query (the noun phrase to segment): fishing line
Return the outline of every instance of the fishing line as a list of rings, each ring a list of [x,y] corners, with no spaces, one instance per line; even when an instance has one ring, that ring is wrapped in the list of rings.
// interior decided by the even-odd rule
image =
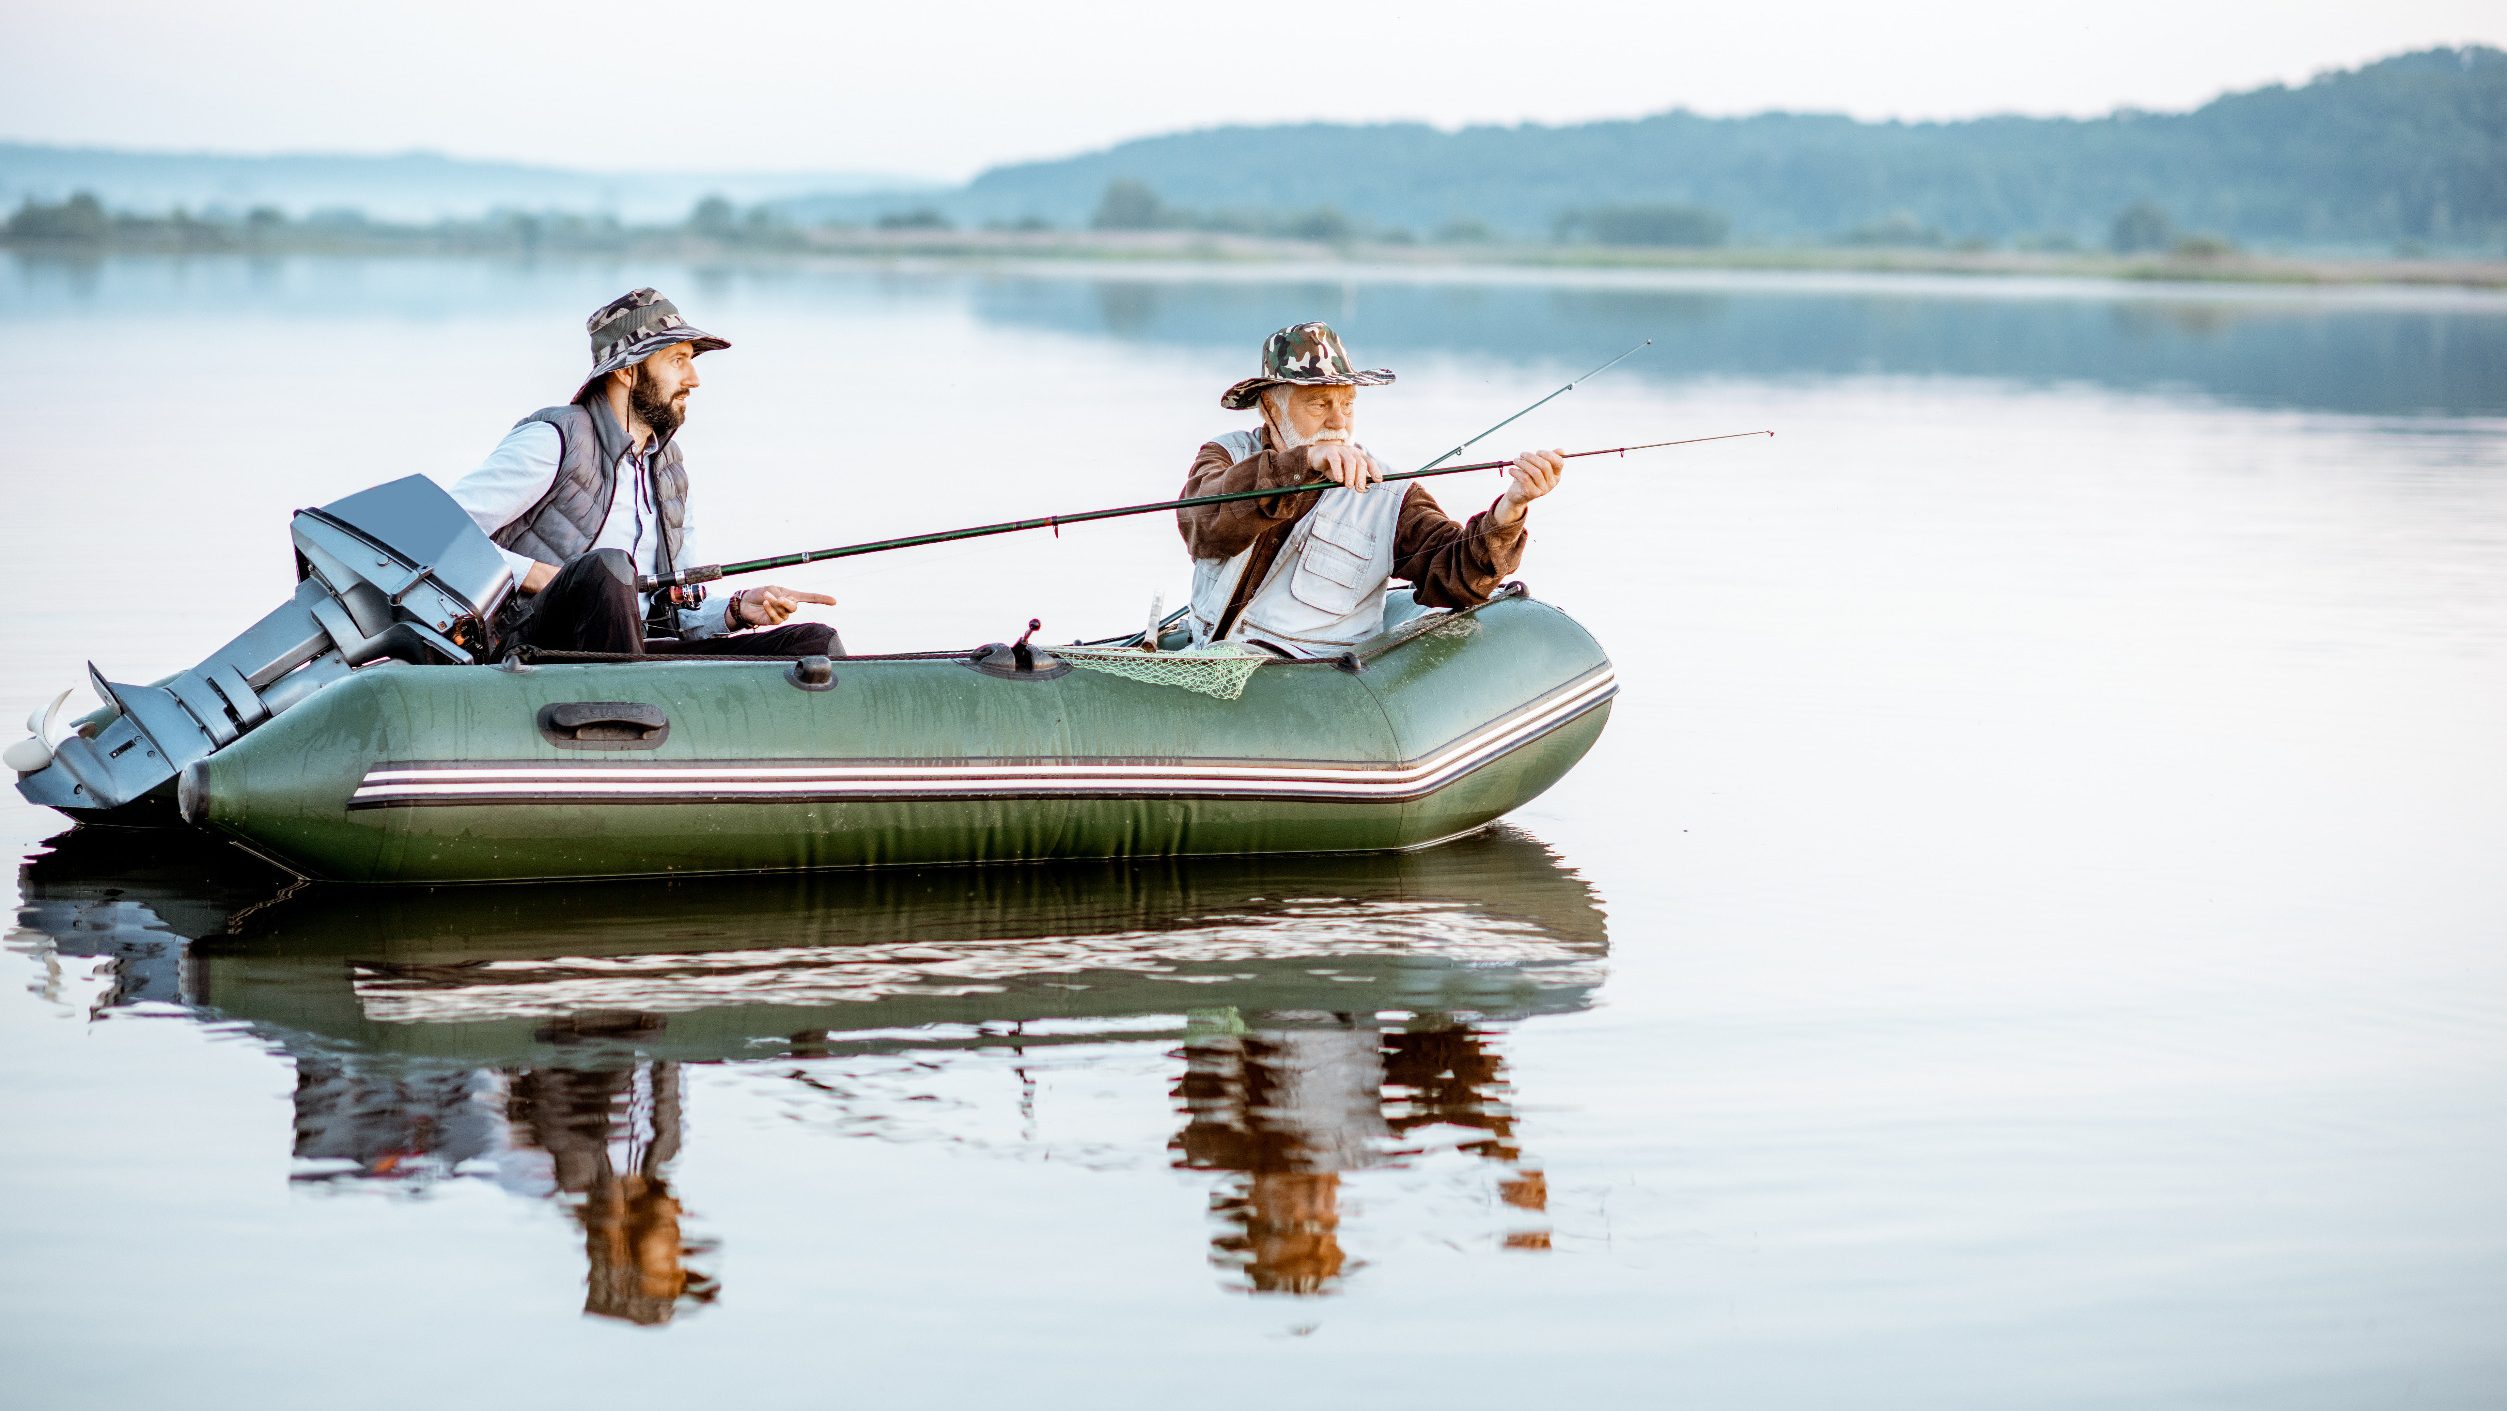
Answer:
[[[1443,463],[1490,435],[1576,387],[1581,383],[1601,374],[1633,354],[1652,345],[1653,340],[1649,337],[1579,378],[1573,379],[1550,393],[1426,463],[1416,473],[1423,473]]]

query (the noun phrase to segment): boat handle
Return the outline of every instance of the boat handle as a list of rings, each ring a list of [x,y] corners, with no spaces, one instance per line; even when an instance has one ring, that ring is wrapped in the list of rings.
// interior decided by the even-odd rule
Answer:
[[[589,749],[655,749],[668,737],[669,721],[666,712],[658,706],[642,702],[589,701],[553,703],[540,711],[537,724],[544,739],[562,748]]]

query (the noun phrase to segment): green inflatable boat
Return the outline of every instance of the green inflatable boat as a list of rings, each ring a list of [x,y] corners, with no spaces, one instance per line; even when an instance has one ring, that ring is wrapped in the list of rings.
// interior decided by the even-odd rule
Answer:
[[[90,677],[108,706],[56,742],[48,714],[8,754],[22,795],[88,823],[191,823],[309,879],[364,883],[507,881],[1115,858],[1390,851],[1419,848],[1474,832],[1541,793],[1581,758],[1602,731],[1616,687],[1608,656],[1576,622],[1512,584],[1478,609],[1432,612],[1397,593],[1380,635],[1329,661],[1194,656],[1175,630],[1087,644],[788,661],[721,659],[502,660],[486,626],[512,585],[494,549],[440,489],[414,476],[298,515],[296,596],[197,667],[147,686]]]
[[[1615,686],[1607,657],[1563,614],[1516,591],[1468,614],[1418,614],[1343,660],[1261,664],[1233,700],[1037,657],[1034,670],[984,670],[994,654],[856,658],[827,663],[664,661],[567,665],[367,667],[193,767],[181,791],[184,817],[306,877],[353,882],[451,882],[1155,856],[1399,850],[1473,832],[1539,794],[1582,757],[1602,729]]]

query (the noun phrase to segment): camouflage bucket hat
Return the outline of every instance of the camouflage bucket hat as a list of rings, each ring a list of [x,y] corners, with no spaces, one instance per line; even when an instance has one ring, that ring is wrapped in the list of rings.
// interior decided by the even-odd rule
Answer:
[[[1234,384],[1221,396],[1222,407],[1240,411],[1251,407],[1266,388],[1278,385],[1327,386],[1374,386],[1394,383],[1394,373],[1382,369],[1355,371],[1338,335],[1324,322],[1310,322],[1289,326],[1269,336],[1264,346],[1260,374]]]
[[[672,302],[650,287],[636,289],[606,304],[587,319],[594,367],[576,393],[577,400],[607,373],[638,363],[675,343],[694,342],[698,353],[729,348],[729,342],[688,325]]]

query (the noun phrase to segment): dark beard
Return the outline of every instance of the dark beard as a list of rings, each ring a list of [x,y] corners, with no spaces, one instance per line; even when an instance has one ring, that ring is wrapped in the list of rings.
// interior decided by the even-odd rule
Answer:
[[[639,367],[631,385],[630,400],[634,413],[650,427],[657,441],[668,439],[682,424],[684,417],[679,406],[664,398],[654,383],[644,377]]]

